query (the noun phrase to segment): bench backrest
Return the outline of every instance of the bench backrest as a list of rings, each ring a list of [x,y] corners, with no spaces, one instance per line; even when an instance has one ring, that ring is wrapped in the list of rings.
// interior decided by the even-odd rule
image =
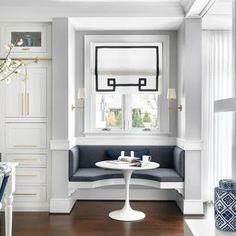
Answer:
[[[107,150],[117,150],[128,151],[149,150],[149,153],[152,157],[152,161],[156,162],[160,164],[160,168],[174,168],[180,175],[180,176],[184,178],[184,150],[178,147],[174,146],[121,146],[99,145],[80,145],[72,148],[69,152],[69,176],[76,172],[78,168],[96,168],[95,164],[96,162],[109,159],[109,156],[107,154]]]
[[[145,149],[149,150],[149,155],[153,156],[152,157],[152,161],[158,162],[162,168],[173,168],[174,163],[173,162],[173,154],[175,146],[121,146],[89,145],[81,145],[73,148],[74,155],[79,155],[79,167],[82,168],[94,168],[96,162],[104,160],[108,160],[109,158],[107,154],[107,150],[125,150],[123,151],[131,150],[135,151],[140,150],[145,150]]]

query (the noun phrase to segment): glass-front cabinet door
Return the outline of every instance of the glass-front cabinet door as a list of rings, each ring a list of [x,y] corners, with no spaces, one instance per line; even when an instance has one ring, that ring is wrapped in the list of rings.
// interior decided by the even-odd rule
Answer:
[[[51,33],[49,29],[47,24],[33,25],[15,25],[11,24],[13,25],[6,25],[5,28],[5,45],[11,43],[15,44],[18,40],[22,39],[23,41],[24,42],[20,45],[16,45],[13,50],[12,53],[16,55],[17,56],[23,56],[27,54],[29,57],[29,53],[33,53],[32,57],[35,56],[41,56],[50,57],[51,41]]]

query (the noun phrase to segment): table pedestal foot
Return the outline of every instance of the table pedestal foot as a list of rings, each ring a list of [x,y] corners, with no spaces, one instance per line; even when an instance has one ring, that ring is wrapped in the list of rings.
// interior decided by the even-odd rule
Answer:
[[[143,212],[134,210],[132,209],[122,209],[120,210],[114,211],[109,213],[109,217],[116,220],[123,221],[136,221],[141,220],[145,218],[145,214]]]

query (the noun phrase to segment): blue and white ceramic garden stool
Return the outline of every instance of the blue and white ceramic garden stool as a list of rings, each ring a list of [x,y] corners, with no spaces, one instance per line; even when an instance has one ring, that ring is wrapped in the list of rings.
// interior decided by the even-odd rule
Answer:
[[[219,181],[219,187],[215,187],[215,202],[214,206],[215,212],[215,225],[217,229],[224,231],[232,232],[236,232],[236,181],[224,179]]]

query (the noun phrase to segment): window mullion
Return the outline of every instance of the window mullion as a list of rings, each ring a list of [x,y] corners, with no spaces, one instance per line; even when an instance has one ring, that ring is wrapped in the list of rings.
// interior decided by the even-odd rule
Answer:
[[[130,100],[130,95],[126,94],[122,96],[124,96],[124,130],[126,131],[130,130],[131,126],[132,119],[131,118]]]

